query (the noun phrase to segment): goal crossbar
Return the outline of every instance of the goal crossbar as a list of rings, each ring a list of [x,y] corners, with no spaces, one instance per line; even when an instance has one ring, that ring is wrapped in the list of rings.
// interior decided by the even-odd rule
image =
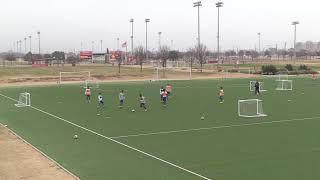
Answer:
[[[64,75],[68,78],[81,78],[86,80],[90,80],[91,78],[91,72],[89,71],[71,71],[73,72],[69,71],[71,72],[60,72],[59,75],[59,84],[61,84],[64,80],[63,81]]]

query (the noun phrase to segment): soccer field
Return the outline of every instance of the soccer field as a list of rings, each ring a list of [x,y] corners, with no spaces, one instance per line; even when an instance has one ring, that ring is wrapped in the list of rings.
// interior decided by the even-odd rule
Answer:
[[[167,107],[163,107],[160,101],[159,89],[161,85],[165,86],[167,82],[133,82],[100,84],[100,88],[93,88],[93,100],[89,105],[85,101],[83,85],[67,85],[38,87],[0,88],[0,123],[5,124],[12,130],[77,176],[82,179],[139,180],[143,179],[180,180],[197,179],[235,180],[287,180],[320,179],[320,143],[319,139],[320,120],[319,103],[320,81],[309,78],[293,78],[293,91],[276,91],[276,82],[274,78],[263,78],[264,88],[268,90],[257,97],[254,93],[249,91],[249,79],[208,80],[188,81],[171,81],[173,92],[169,99]],[[263,111],[268,116],[257,118],[244,118],[238,116],[238,99],[263,99]],[[21,92],[29,92],[31,95],[32,107],[17,108],[14,101]],[[105,108],[101,116],[97,116],[97,96],[100,91],[105,99]],[[126,91],[126,103],[123,109],[118,108],[118,94],[121,89]],[[148,110],[144,112],[139,106],[138,96],[140,92],[146,97]],[[225,102],[220,105],[218,97],[219,86],[224,86],[225,96]],[[76,133],[78,139],[73,138]],[[135,108],[135,112],[130,111]]]

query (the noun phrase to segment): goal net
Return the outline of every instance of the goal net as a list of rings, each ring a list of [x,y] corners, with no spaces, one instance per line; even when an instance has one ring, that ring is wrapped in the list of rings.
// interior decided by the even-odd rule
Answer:
[[[277,81],[286,80],[290,79],[289,78],[288,72],[279,72],[277,76]]]
[[[30,93],[24,92],[26,93],[20,93],[19,95],[19,99],[17,104],[14,105],[17,107],[26,107],[31,106],[31,98]]]
[[[287,90],[291,90],[293,89],[292,86],[293,81],[291,80],[277,80],[277,85],[276,90],[285,90],[289,91]]]
[[[85,82],[87,80],[91,80],[91,72],[89,71],[77,71],[73,72],[60,72],[59,77],[59,84],[70,82]]]
[[[192,74],[190,68],[191,67],[154,67],[153,70],[153,76],[152,80],[154,81],[165,80],[170,80],[174,79],[183,80],[190,80],[192,76]]]
[[[82,87],[87,88],[88,86],[92,88],[92,87],[97,88],[101,87],[100,86],[99,81],[97,81],[89,79],[90,80],[85,80],[84,82],[84,86]]]
[[[262,106],[262,100],[256,99],[250,99],[246,100],[239,100],[238,103],[238,115],[241,117],[263,117],[268,115],[264,114]]]
[[[267,91],[264,86],[264,83],[263,82],[259,82],[259,88],[260,92],[262,92]],[[255,91],[255,85],[256,81],[250,81],[250,91]]]

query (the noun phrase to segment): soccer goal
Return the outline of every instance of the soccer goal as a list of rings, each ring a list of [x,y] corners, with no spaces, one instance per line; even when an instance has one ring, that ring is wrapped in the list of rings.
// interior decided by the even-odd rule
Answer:
[[[238,115],[241,117],[263,117],[268,115],[264,114],[262,106],[262,100],[256,99],[249,99],[247,100],[238,100]]]
[[[61,84],[65,82],[73,82],[77,81],[84,82],[87,80],[91,80],[91,72],[89,71],[77,71],[73,72],[60,72],[59,75],[59,82],[57,83]]]
[[[291,80],[277,80],[277,85],[276,90],[281,90],[288,91],[293,90],[293,81]]]
[[[264,92],[267,91],[264,86],[264,83],[263,82],[259,82],[259,88],[260,92]],[[255,85],[256,81],[250,81],[250,91],[255,91]]]
[[[19,95],[19,99],[17,104],[14,105],[17,107],[27,107],[31,106],[31,98],[30,93],[24,92],[26,93],[20,93]]]
[[[289,76],[288,73],[284,72],[280,72],[277,76],[277,81],[285,80],[289,80]]]
[[[154,67],[153,74],[153,81],[166,80],[174,79],[185,80],[190,80],[192,77],[191,68],[189,67]]]
[[[88,79],[90,80],[85,80],[83,88],[84,87],[85,88],[89,87],[88,86],[92,88],[92,87],[97,88],[101,87],[100,86],[99,81],[92,80]]]

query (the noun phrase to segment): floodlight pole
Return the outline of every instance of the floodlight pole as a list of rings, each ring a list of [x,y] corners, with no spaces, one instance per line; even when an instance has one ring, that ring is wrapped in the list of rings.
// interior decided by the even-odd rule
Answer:
[[[297,22],[299,21],[294,21],[295,22],[292,22],[293,27],[294,25],[294,56],[296,60],[296,30],[297,32],[296,26],[301,23]]]
[[[41,42],[40,35],[40,31],[37,32],[38,38],[38,44],[39,48],[38,46],[39,50],[39,54],[41,54]]]
[[[261,33],[259,33],[261,32],[257,33],[258,37],[259,45],[259,55],[261,52]]]
[[[100,40],[100,50],[102,54],[103,51],[103,40]]]
[[[218,63],[220,60],[220,7],[224,7],[223,6],[224,3],[222,2],[218,2],[217,1],[216,6],[218,10],[218,24],[217,28],[218,26],[217,35],[217,49]]]
[[[134,19],[130,19],[131,27],[131,57],[133,57],[133,40],[134,36],[133,35],[133,27]]]
[[[25,50],[25,54],[27,51],[27,38],[24,38]]]
[[[200,58],[200,43],[201,45],[200,36],[200,6],[202,6],[202,5],[201,1],[198,1],[193,3],[193,7],[197,7],[198,11],[198,39],[197,37],[198,43],[198,58]]]
[[[162,32],[158,32],[159,38],[159,43],[158,41],[159,45],[159,51],[160,53],[161,45],[161,38]]]
[[[117,38],[117,51],[119,51],[120,50],[119,45],[119,40],[121,39]]]
[[[146,61],[148,58],[148,24],[150,21],[150,19],[145,19],[146,27]]]
[[[31,35],[27,37],[29,37],[29,43],[30,53],[32,53],[32,36]]]

